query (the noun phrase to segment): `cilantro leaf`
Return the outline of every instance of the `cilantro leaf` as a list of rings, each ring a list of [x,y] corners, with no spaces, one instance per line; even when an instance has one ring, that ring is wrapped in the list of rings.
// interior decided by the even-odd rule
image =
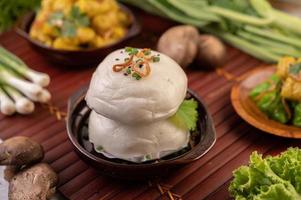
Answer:
[[[196,130],[198,117],[198,110],[197,112],[198,102],[193,99],[189,99],[191,100],[185,100],[183,101],[175,115],[174,115],[170,118],[171,122],[175,124],[177,127],[185,129],[192,131]]]
[[[293,75],[298,75],[300,73],[301,69],[301,63],[296,63],[298,64],[291,65],[289,68],[289,73]]]
[[[66,37],[74,37],[76,34],[76,28],[75,24],[68,21],[64,21],[63,24],[61,31],[62,35]]]
[[[71,9],[68,17],[70,21],[74,22],[77,26],[89,26],[90,22],[90,21],[87,15],[86,15],[80,11],[79,7],[75,6],[74,7],[73,5]]]
[[[64,19],[64,13],[60,11],[55,11],[57,12],[54,12],[49,16],[48,21],[51,25],[56,25],[58,21],[63,21]]]

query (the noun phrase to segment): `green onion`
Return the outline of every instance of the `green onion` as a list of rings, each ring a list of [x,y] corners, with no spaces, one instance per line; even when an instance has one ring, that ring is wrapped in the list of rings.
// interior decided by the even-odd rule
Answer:
[[[141,76],[135,72],[132,74],[132,78],[133,76],[136,80],[140,80],[141,78]]]
[[[9,52],[4,48],[0,46],[0,63],[1,63],[15,72],[23,76],[33,82],[43,87],[44,87],[48,86],[50,82],[50,78],[47,74],[43,73],[37,72],[31,69],[20,59],[16,56]]]
[[[3,113],[5,115],[11,115],[15,113],[16,109],[15,105],[14,103],[1,87],[0,88],[0,109],[1,113]]]
[[[20,92],[15,89],[11,87],[6,85],[7,86],[3,86],[3,88],[10,97],[14,100],[16,108],[16,111],[21,114],[29,114],[33,112],[35,107],[33,102],[23,96]]]

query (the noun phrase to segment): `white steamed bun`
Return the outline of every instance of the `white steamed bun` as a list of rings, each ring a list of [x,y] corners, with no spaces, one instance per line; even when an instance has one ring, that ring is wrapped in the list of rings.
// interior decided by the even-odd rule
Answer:
[[[158,159],[164,156],[178,151],[187,146],[190,134],[189,132],[178,128],[168,120],[164,120],[147,125],[126,125],[109,119],[97,114],[96,112],[92,111],[89,120],[89,139],[91,143],[93,143],[95,148],[100,147],[103,149],[103,154],[109,157],[113,157],[136,162],[142,162],[146,160]]]
[[[185,97],[187,88],[187,78],[183,70],[176,62],[164,54],[155,51],[151,51],[154,56],[160,54],[160,62],[150,63],[151,73],[147,76],[137,80],[130,76],[125,76],[123,72],[114,72],[112,69],[113,65],[124,62],[125,58],[129,57],[123,48],[115,51],[109,55],[100,63],[91,80],[89,89],[86,96],[86,100],[89,107],[97,113],[113,120],[128,124],[150,123],[165,119],[175,114]]]

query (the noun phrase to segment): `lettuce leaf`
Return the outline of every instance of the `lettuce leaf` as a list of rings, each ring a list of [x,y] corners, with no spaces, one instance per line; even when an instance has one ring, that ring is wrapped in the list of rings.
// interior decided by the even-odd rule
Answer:
[[[178,127],[183,129],[192,131],[196,130],[198,117],[198,113],[197,109],[198,107],[198,103],[193,99],[189,99],[191,100],[184,100],[180,106],[176,114],[171,117],[170,116],[170,121],[176,125]]]
[[[278,156],[273,157],[269,156],[263,159],[261,155],[256,152],[251,154],[249,166],[243,166],[234,171],[234,178],[230,185],[229,190],[231,196],[238,200],[301,200],[301,150],[298,148],[289,148],[287,151]]]

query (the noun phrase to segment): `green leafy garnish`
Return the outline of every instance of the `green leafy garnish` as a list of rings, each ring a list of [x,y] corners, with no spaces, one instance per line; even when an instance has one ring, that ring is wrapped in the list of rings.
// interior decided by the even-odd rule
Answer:
[[[57,28],[62,36],[67,37],[72,37],[76,36],[77,28],[80,27],[84,27],[89,26],[90,22],[88,16],[83,13],[81,13],[80,9],[76,6],[72,6],[72,8],[66,17],[62,11],[57,11],[51,14],[49,18],[48,17],[48,22],[53,26]]]
[[[55,12],[54,12],[49,16],[48,21],[51,25],[57,25],[59,21],[63,21],[64,19],[64,13],[61,11],[57,11]]]
[[[80,7],[74,6],[73,5],[68,16],[67,15],[67,19],[68,19],[73,22],[77,26],[89,26],[90,22],[88,16],[81,12],[79,8]]]
[[[65,37],[74,37],[76,34],[76,30],[77,28],[75,24],[71,22],[67,21],[65,21],[64,20],[63,25],[61,29],[61,34]]]
[[[301,149],[297,148],[290,148],[278,156],[273,157],[269,156],[263,159],[262,155],[254,151],[250,157],[250,161],[249,166],[243,166],[234,171],[234,178],[230,185],[229,189],[231,196],[238,200],[249,200],[253,199],[260,200],[301,200]]]
[[[293,75],[298,75],[300,73],[301,69],[301,63],[296,63],[298,64],[291,65],[289,68],[289,73]]]
[[[174,115],[170,118],[171,122],[175,124],[178,127],[186,130],[195,131],[197,126],[198,114],[197,107],[198,109],[198,102],[193,99],[189,99],[191,100],[185,100],[183,101],[175,115]]]

